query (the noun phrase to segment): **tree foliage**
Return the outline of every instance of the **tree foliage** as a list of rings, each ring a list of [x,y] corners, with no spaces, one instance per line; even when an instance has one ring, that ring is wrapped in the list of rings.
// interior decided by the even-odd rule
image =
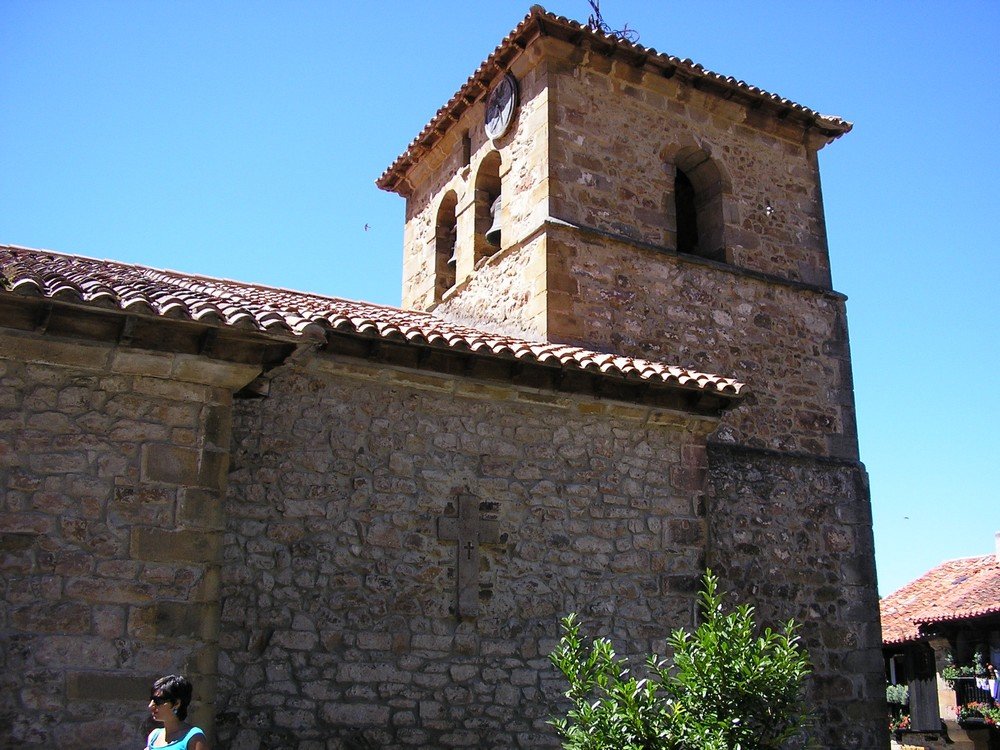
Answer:
[[[562,638],[549,658],[570,684],[566,695],[572,704],[566,716],[552,721],[568,750],[775,750],[802,727],[806,718],[801,692],[802,681],[809,671],[807,657],[791,620],[779,632],[767,628],[760,632],[755,624],[753,608],[745,604],[725,613],[716,577],[707,570],[698,602],[703,621],[693,633],[677,629],[667,639],[674,656],[670,662],[653,655],[646,659],[646,677],[636,679],[624,659],[618,659],[608,638],[598,638],[585,645],[576,616],[571,614],[562,621]]]

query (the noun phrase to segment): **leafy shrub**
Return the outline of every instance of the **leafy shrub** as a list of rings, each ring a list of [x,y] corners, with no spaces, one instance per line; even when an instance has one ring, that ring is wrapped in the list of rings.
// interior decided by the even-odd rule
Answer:
[[[896,684],[898,685],[887,685],[886,690],[886,699],[889,704],[900,706],[904,706],[908,704],[908,685]]]
[[[646,659],[647,678],[633,678],[624,659],[618,659],[608,638],[599,638],[584,646],[576,616],[571,614],[562,621],[563,636],[549,658],[570,683],[567,695],[573,705],[565,717],[552,720],[567,750],[731,750],[773,750],[803,727],[806,716],[801,694],[801,682],[808,673],[807,656],[790,620],[779,633],[768,628],[758,634],[752,607],[741,605],[726,615],[716,577],[707,570],[699,600],[703,623],[692,633],[676,629],[667,640],[674,654],[672,664],[653,655]]]

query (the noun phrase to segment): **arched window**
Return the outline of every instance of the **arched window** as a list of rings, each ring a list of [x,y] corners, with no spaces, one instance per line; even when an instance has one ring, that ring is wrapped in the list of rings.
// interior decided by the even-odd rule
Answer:
[[[456,284],[457,219],[456,215],[457,197],[455,191],[448,191],[443,198],[437,213],[435,233],[435,300],[440,300],[446,291]]]
[[[677,168],[675,173],[674,186],[674,195],[676,222],[676,237],[677,251],[685,253],[698,254],[698,244],[699,240],[694,186],[683,170]]]
[[[721,261],[727,261],[724,232],[723,202],[725,190],[723,175],[716,163],[702,149],[690,147],[679,150],[671,159],[675,170],[673,195],[675,246],[678,252],[690,254]]]
[[[495,221],[500,227],[501,186],[500,173],[501,160],[499,152],[491,151],[482,161],[476,176],[475,185],[475,261],[493,254],[502,247],[502,232],[494,232],[487,236]]]

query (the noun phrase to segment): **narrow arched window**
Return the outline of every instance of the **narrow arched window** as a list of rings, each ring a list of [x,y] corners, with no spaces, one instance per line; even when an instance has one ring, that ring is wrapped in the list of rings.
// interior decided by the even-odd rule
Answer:
[[[719,167],[706,152],[698,148],[687,148],[679,151],[673,156],[674,176],[673,185],[674,233],[673,238],[677,252],[689,254],[720,261],[727,261],[723,207],[726,190],[723,175]]]
[[[674,197],[676,222],[677,251],[685,253],[698,254],[698,221],[694,187],[685,172],[678,168],[675,175],[674,186]]]
[[[481,162],[475,181],[475,260],[490,256],[502,247],[503,241],[500,210],[502,204],[500,171],[501,161],[499,152],[491,151]]]
[[[457,244],[457,219],[456,215],[457,197],[455,191],[448,191],[442,201],[437,213],[435,232],[435,300],[440,300],[446,291],[456,284]]]

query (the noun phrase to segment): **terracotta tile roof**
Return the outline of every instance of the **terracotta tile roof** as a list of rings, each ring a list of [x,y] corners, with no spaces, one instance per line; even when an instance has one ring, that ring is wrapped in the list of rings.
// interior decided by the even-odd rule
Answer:
[[[666,76],[696,82],[702,88],[717,90],[728,98],[744,101],[753,106],[773,110],[778,117],[795,117],[832,140],[850,131],[854,125],[840,117],[826,115],[733,77],[716,73],[689,59],[682,59],[590,28],[573,20],[547,12],[541,5],[534,5],[521,23],[505,37],[490,56],[486,58],[450,100],[441,108],[404,151],[375,182],[380,188],[398,193],[403,178],[422,153],[432,147],[464,112],[481,98],[497,75],[506,70],[512,61],[529,42],[538,36],[554,36],[577,45],[586,40],[608,52],[627,56],[636,66],[658,69]]]
[[[1000,612],[1000,562],[994,554],[958,559],[943,563],[880,601],[883,643],[892,644],[915,640],[921,637],[921,625],[973,618]]]
[[[21,295],[39,297],[85,306],[120,310],[130,313],[196,321],[214,325],[248,329],[279,336],[323,340],[327,331],[447,348],[565,368],[591,371],[611,377],[634,379],[735,397],[746,392],[746,386],[735,380],[660,363],[551,343],[535,342],[491,333],[451,323],[429,313],[409,311],[392,307],[108,261],[12,246],[0,246],[0,295]]]

